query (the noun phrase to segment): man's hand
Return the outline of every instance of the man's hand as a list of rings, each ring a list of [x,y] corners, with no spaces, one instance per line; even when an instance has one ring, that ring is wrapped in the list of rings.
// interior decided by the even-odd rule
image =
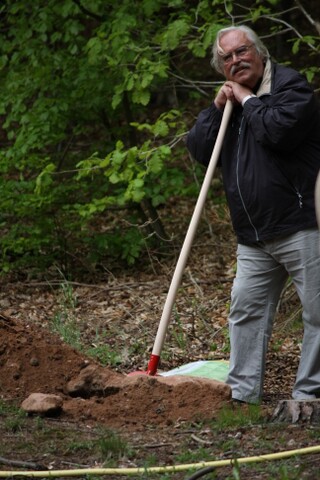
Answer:
[[[219,91],[216,97],[215,98],[214,102],[216,106],[219,110],[223,110],[226,103],[229,98],[233,103],[233,97],[232,90],[228,85],[224,84]]]
[[[234,101],[235,104],[241,104],[242,100],[247,96],[253,94],[252,90],[236,82],[228,81],[224,84],[232,90],[232,94]]]
[[[215,104],[218,109],[223,110],[224,107],[228,99],[235,105],[241,105],[242,100],[248,95],[254,93],[248,88],[243,86],[236,82],[228,81],[224,83],[224,84],[219,91],[214,101]]]

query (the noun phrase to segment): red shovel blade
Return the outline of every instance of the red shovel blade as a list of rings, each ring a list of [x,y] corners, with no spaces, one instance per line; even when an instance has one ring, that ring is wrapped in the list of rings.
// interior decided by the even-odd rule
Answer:
[[[138,375],[148,375],[153,376],[157,375],[157,369],[160,358],[160,356],[159,355],[151,354],[148,366],[148,369],[145,371],[138,371],[132,372],[128,374],[129,376]]]

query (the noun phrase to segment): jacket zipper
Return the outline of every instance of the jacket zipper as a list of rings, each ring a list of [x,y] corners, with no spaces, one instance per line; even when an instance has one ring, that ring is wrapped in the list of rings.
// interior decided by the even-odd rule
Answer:
[[[236,174],[236,178],[238,191],[241,201],[244,210],[247,216],[249,222],[254,231],[256,237],[256,241],[259,241],[259,237],[258,232],[251,219],[251,217],[247,209],[241,192],[239,180],[239,174],[240,154],[241,133],[244,117],[242,116],[238,134],[238,146],[237,153]]]
[[[297,190],[299,189],[296,189],[296,193],[298,197],[299,203],[299,208],[303,208],[303,198],[299,191]]]

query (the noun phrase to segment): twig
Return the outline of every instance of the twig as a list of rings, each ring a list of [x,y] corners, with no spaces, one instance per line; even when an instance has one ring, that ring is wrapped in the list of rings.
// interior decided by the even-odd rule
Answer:
[[[191,437],[192,439],[201,444],[209,446],[214,442],[206,440],[200,438],[194,434],[192,434]]]
[[[88,464],[82,464],[71,462],[65,461],[61,461],[61,464],[66,465],[73,467],[80,468],[90,468],[90,465]]]
[[[145,444],[141,447],[146,448],[156,448],[169,446],[173,446],[173,444],[172,443],[168,443],[164,442],[165,443],[149,444]]]
[[[194,285],[198,292],[201,297],[204,297],[204,295],[203,291],[199,285],[200,282],[196,280],[193,276],[191,271],[190,268],[187,268],[186,271],[190,279],[191,283],[192,284]]]
[[[298,0],[295,0],[295,4],[296,3],[298,7],[308,20],[311,24],[313,26],[314,26],[318,33],[319,35],[320,33],[320,22],[318,21],[313,20],[313,18],[312,18],[301,4],[302,3]]]
[[[138,288],[142,286],[148,286],[152,283],[158,284],[158,281],[153,282],[141,282],[122,284],[116,286],[112,286],[108,287],[97,284],[88,284],[74,281],[60,280],[51,280],[53,281],[27,282],[22,282],[19,284],[27,287],[56,286],[60,286],[65,283],[72,286],[79,287],[98,289],[102,291],[114,291],[121,290],[125,289]],[[16,285],[18,284],[12,283],[7,283],[7,285]]]
[[[274,16],[268,15],[261,15],[260,19],[261,18],[264,18],[272,21],[278,23],[285,25],[288,29],[292,31],[296,34],[298,38],[303,39],[303,35],[300,34],[299,31],[287,22],[281,19],[273,17]],[[308,42],[305,43],[312,49],[312,50],[317,51],[317,49],[315,46]]]
[[[45,466],[32,462],[28,462],[16,460],[12,460],[4,458],[5,457],[0,457],[0,463],[6,465],[17,467],[26,468],[33,470],[49,470]]]

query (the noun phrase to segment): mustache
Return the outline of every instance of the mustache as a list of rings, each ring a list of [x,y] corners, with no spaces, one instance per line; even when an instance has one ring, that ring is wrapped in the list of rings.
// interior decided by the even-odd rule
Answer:
[[[231,75],[234,75],[239,70],[243,68],[250,68],[251,64],[249,62],[241,61],[239,64],[235,65],[233,65],[230,71]]]

